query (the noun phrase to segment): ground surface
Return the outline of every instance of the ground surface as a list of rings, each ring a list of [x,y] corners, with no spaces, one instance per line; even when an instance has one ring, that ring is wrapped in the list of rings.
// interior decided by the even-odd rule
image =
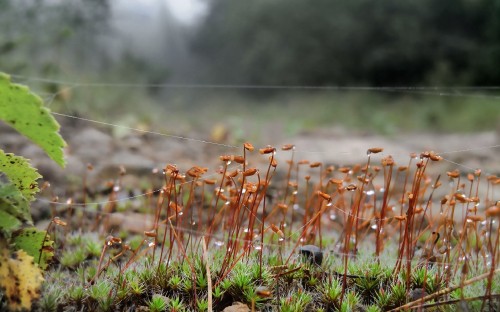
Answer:
[[[13,152],[31,159],[34,166],[38,168],[45,181],[51,182],[52,192],[62,200],[81,187],[83,176],[87,174],[88,183],[96,188],[110,179],[116,179],[122,165],[127,172],[124,182],[129,188],[141,188],[141,182],[148,178],[155,168],[161,170],[167,163],[175,163],[183,172],[195,165],[207,167],[212,175],[221,164],[218,156],[228,154],[242,154],[241,144],[211,131],[185,134],[168,133],[175,136],[181,135],[185,138],[172,137],[130,130],[122,131],[118,134],[110,128],[83,121],[73,121],[59,118],[62,128],[62,134],[68,143],[66,151],[68,165],[64,170],[60,168],[44,155],[43,151],[3,124],[1,130],[0,147],[9,152]],[[375,134],[366,135],[353,133],[338,127],[311,130],[288,137],[280,136],[279,131],[271,132],[267,143],[264,137],[258,144],[271,144],[278,148],[285,144],[294,144],[296,148],[295,160],[307,159],[311,161],[319,161],[328,165],[344,166],[359,163],[363,164],[366,160],[366,150],[371,147],[384,147],[383,155],[393,155],[397,164],[402,166],[408,163],[410,152],[419,153],[426,150],[433,150],[442,154],[444,161],[432,165],[427,171],[444,174],[449,170],[458,169],[464,173],[470,172],[477,168],[481,168],[485,174],[500,174],[500,157],[499,148],[500,136],[496,131],[465,134],[450,134],[428,133],[394,135],[389,137]],[[284,161],[290,158],[290,153],[279,152],[276,157],[283,164],[279,168],[278,176],[283,175],[287,167]],[[267,163],[267,158],[254,152],[251,159],[255,166]],[[87,171],[87,164],[92,164],[93,170]]]
[[[218,138],[214,140],[212,133],[191,133],[187,134],[167,133],[173,137],[127,130],[119,135],[113,135],[112,129],[86,122],[68,123],[62,120],[62,134],[68,143],[66,152],[68,165],[66,169],[62,170],[53,165],[40,149],[2,124],[0,143],[4,151],[17,153],[31,159],[34,166],[38,168],[44,177],[55,186],[71,177],[81,177],[88,163],[92,164],[94,169],[90,174],[91,178],[109,178],[115,176],[119,166],[123,165],[129,173],[146,174],[154,168],[162,168],[168,163],[175,163],[182,169],[187,170],[193,165],[205,166],[213,169],[220,165],[218,156],[225,154],[241,154],[242,144]],[[252,142],[257,147],[264,147],[259,145],[269,144],[279,148],[284,144],[294,144],[296,148],[296,159],[305,159],[322,162],[326,164],[349,165],[366,162],[366,150],[371,147],[384,147],[384,155],[393,155],[398,165],[406,165],[409,154],[430,150],[435,151],[445,158],[443,165],[445,169],[456,168],[466,172],[480,167],[486,173],[495,174],[500,173],[500,155],[499,151],[500,134],[494,131],[464,134],[425,133],[393,135],[389,137],[375,134],[366,135],[353,133],[338,127],[312,130],[289,137],[272,135],[258,143]],[[278,159],[289,159],[289,154],[277,153]],[[256,160],[268,161],[256,154]]]

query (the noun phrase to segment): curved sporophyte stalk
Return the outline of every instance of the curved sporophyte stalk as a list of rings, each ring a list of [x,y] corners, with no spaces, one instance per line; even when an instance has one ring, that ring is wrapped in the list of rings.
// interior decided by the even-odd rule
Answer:
[[[460,172],[449,171],[450,189],[440,202],[436,194],[441,194],[439,173],[434,179],[426,170],[429,160],[433,161],[431,152],[424,152],[416,163],[411,158],[408,166],[397,167],[391,156],[383,157],[379,168],[371,155],[365,165],[338,168],[304,160],[294,161],[294,151],[276,188],[277,161],[272,146],[260,150],[268,161],[262,163],[267,173],[247,162],[249,149],[244,147],[242,155],[223,155],[220,169],[211,176],[206,168],[193,166],[183,175],[175,165],[166,165],[160,192],[150,192],[139,209],[152,215],[146,230],[135,236],[121,231],[91,253],[63,236],[56,240],[67,248],[59,259],[63,269],[67,271],[93,263],[95,267],[87,269],[82,285],[98,284],[107,280],[112,287],[108,300],[102,302],[102,308],[127,307],[132,304],[154,309],[163,307],[155,293],[170,299],[177,297],[185,309],[209,308],[219,311],[238,299],[255,308],[285,309],[297,307],[320,310],[365,308],[394,309],[419,296],[432,295],[454,285],[460,290],[453,298],[462,298],[465,303],[477,297],[466,291],[472,275],[486,274],[483,285],[476,286],[485,301],[495,300],[499,241],[495,208],[483,213],[478,188],[480,173],[469,175],[460,182]],[[75,300],[63,302],[78,302],[80,309],[98,308],[97,300],[79,296],[75,289]],[[319,245],[322,260],[303,258],[305,244]],[[493,197],[497,178],[490,177],[487,197]],[[426,305],[443,297],[433,297],[414,305]],[[248,286],[230,281],[236,273]],[[118,242],[118,237],[129,241],[130,249]],[[291,297],[296,293],[305,293],[300,302]],[[128,207],[115,200],[119,212]],[[389,271],[383,273],[375,267],[385,265]],[[78,258],[79,267],[69,262]],[[371,261],[373,266],[365,266],[366,261]],[[71,222],[79,214],[73,213]],[[490,200],[487,207],[495,206]],[[294,220],[300,214],[300,221]]]

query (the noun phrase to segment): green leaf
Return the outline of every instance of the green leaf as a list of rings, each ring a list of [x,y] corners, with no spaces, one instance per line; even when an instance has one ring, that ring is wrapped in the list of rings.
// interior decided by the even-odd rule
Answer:
[[[47,268],[48,264],[54,255],[53,250],[53,241],[49,240],[49,236],[45,241],[47,231],[41,231],[33,227],[23,229],[13,235],[12,243],[13,243],[16,249],[21,249],[34,258],[35,263],[39,263],[40,268],[44,270]]]
[[[10,214],[4,211],[2,206],[0,206],[0,232],[3,232],[6,236],[10,236],[9,233],[11,233],[16,230],[20,228],[22,224],[20,220],[17,218]]]
[[[31,222],[29,202],[16,187],[9,181],[2,181],[8,179],[0,179],[0,231],[8,237],[10,237],[10,233],[20,228],[24,222]]]
[[[26,158],[9,153],[6,154],[0,149],[0,172],[3,172],[6,176],[17,188],[28,201],[34,200],[34,196],[39,190],[36,180],[42,177],[41,176],[36,169],[32,167]]]
[[[27,87],[20,85],[11,83],[10,78],[7,74],[0,73],[0,119],[1,119],[38,145],[46,152],[48,156],[62,167],[64,167],[65,162],[62,148],[67,144],[58,132],[60,126],[50,113],[50,110],[44,107],[42,99],[29,91]]]

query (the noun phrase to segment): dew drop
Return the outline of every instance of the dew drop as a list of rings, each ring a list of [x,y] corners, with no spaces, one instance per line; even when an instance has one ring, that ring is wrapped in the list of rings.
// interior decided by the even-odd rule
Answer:
[[[298,191],[296,190],[292,192],[293,195],[297,195],[298,193]]]
[[[294,210],[298,210],[299,209],[299,205],[298,204],[294,204],[293,207]]]
[[[280,242],[286,241],[285,240],[285,238],[280,237],[278,240]]]
[[[333,205],[333,204],[334,203],[330,202],[325,206],[329,207]]]
[[[378,226],[376,225],[378,224],[373,224],[372,226],[371,224],[371,229],[376,230]]]
[[[229,161],[225,162],[227,163],[225,164],[229,166],[231,163],[230,159]]]
[[[222,247],[224,244],[224,242],[222,241],[214,241],[214,245],[218,247]]]
[[[260,250],[263,248],[259,245],[257,246],[255,246],[254,249],[256,250]]]
[[[337,218],[336,214],[335,213],[331,213],[329,216],[329,218],[331,221],[335,221]]]
[[[113,191],[115,192],[119,192],[120,190],[120,186],[117,185],[113,187]]]
[[[370,190],[365,193],[369,196],[371,196],[375,194],[375,191],[374,190]]]

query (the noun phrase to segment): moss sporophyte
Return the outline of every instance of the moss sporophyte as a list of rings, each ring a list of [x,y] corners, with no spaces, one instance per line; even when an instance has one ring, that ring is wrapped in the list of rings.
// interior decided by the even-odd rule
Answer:
[[[127,168],[116,166],[116,179],[107,183],[106,193],[96,192],[86,179],[82,179],[85,186],[76,188],[69,201],[61,202],[51,193],[49,222],[44,232],[31,227],[30,203],[37,191],[38,174],[24,159],[1,152],[0,159],[8,169],[3,169],[0,187],[0,224],[1,230],[0,279],[1,309],[6,310],[173,311],[218,311],[237,306],[253,311],[395,311],[412,309],[454,311],[458,306],[462,309],[493,311],[500,309],[499,226],[500,205],[496,197],[500,179],[494,175],[483,176],[480,170],[465,172],[453,170],[440,174],[430,169],[443,159],[439,153],[428,151],[410,156],[406,163],[399,164],[380,147],[369,148],[366,162],[342,167],[306,159],[297,160],[295,145],[256,147],[245,142],[238,153],[219,156],[220,168],[215,170],[202,164],[185,169],[181,165],[168,164],[145,178],[143,196],[132,197],[141,204],[134,208],[119,196],[129,189]],[[120,222],[112,221],[119,213],[143,219],[148,226],[141,231],[126,231]],[[7,88],[12,98],[27,96],[25,89],[15,87],[2,75],[0,89]],[[63,163],[58,152],[64,144],[46,145],[41,143],[58,163]],[[5,97],[0,91],[0,117],[11,116]],[[51,115],[36,104],[25,112]]]

